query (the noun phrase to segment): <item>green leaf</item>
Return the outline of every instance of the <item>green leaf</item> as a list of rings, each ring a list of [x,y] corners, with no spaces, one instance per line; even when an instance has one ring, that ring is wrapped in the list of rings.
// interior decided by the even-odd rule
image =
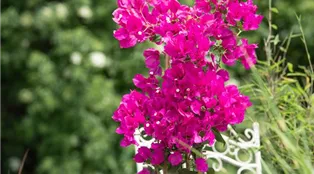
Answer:
[[[274,41],[273,39],[274,45],[277,45],[280,41],[278,33],[275,37]]]
[[[306,74],[298,72],[294,73],[288,73],[287,76],[296,76],[307,77]]]
[[[288,66],[288,70],[291,72],[295,72],[293,70],[293,64],[291,64],[290,62],[286,65]]]
[[[160,42],[161,40],[161,36],[157,34],[153,36],[153,41],[156,42]]]
[[[178,169],[178,174],[197,174],[197,172],[188,170],[189,169],[180,169],[179,171]]]
[[[279,28],[274,24],[272,24],[271,27],[276,30]]]
[[[284,47],[280,47],[280,50],[283,52],[287,52],[287,51]]]
[[[223,143],[225,146],[226,143],[221,134],[217,129],[218,128],[212,128],[212,130],[214,134],[217,141]]]
[[[272,9],[271,7],[271,11],[278,14],[279,12],[277,8],[273,7]]]
[[[209,171],[208,169],[207,174],[215,174],[215,170],[213,168],[209,168]]]
[[[176,166],[171,166],[168,170],[168,174],[178,174],[179,170],[181,170],[180,167],[180,165]]]

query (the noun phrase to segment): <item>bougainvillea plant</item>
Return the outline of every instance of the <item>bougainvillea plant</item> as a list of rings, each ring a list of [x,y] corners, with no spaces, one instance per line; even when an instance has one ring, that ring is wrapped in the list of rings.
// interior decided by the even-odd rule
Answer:
[[[115,132],[125,135],[120,146],[138,145],[134,137],[135,129],[144,128],[144,133],[155,140],[151,147],[139,147],[138,151],[134,158],[135,162],[148,164],[157,170],[162,168],[164,173],[173,166],[179,166],[184,163],[190,164],[187,170],[205,172],[209,169],[206,160],[200,155],[192,154],[191,148],[199,148],[207,144],[212,145],[216,140],[214,132],[221,132],[226,130],[228,125],[238,124],[243,121],[246,109],[251,105],[248,97],[241,94],[236,85],[225,85],[229,78],[228,72],[221,68],[221,63],[232,66],[239,60],[247,70],[256,63],[255,49],[257,48],[257,44],[249,44],[247,39],[239,36],[241,32],[257,29],[263,17],[257,14],[257,6],[253,4],[252,0],[243,1],[237,0],[196,0],[193,7],[181,4],[176,0],[117,0],[118,7],[113,13],[113,20],[121,27],[114,31],[114,36],[119,42],[121,48],[128,48],[148,40],[162,47],[162,51],[152,48],[146,49],[143,54],[149,72],[147,77],[141,74],[134,75],[133,83],[139,90],[133,90],[128,94],[124,95],[118,109],[114,112],[113,119],[121,124]],[[146,174],[152,171],[145,167],[139,174]],[[161,66],[161,60],[165,60],[165,65]]]

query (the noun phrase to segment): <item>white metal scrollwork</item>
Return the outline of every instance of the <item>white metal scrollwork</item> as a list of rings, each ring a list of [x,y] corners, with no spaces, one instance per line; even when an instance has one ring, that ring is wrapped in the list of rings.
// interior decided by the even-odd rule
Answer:
[[[215,171],[220,171],[223,167],[223,162],[231,164],[238,167],[237,174],[241,174],[245,171],[250,171],[256,174],[262,174],[261,159],[260,145],[259,124],[255,122],[253,125],[253,129],[245,129],[244,134],[246,140],[243,139],[229,126],[228,132],[231,134],[228,136],[222,135],[225,141],[225,146],[224,151],[217,151],[215,144],[211,147],[213,151],[205,150],[203,152],[208,159],[215,159],[215,162],[212,163],[212,166]],[[239,154],[240,151],[243,151],[249,154],[248,159],[244,161],[240,159]]]
[[[262,174],[261,157],[261,153],[259,149],[260,147],[260,142],[259,125],[256,121],[253,125],[253,129],[249,128],[244,131],[244,139],[239,136],[230,125],[228,128],[228,131],[229,135],[222,135],[225,141],[224,150],[220,151],[216,149],[216,142],[213,146],[206,145],[203,150],[203,154],[209,159],[213,159],[214,162],[210,164],[212,168],[216,171],[222,171],[224,162],[231,164],[238,168],[237,174],[241,174],[245,171],[250,171],[255,174]],[[154,140],[152,139],[146,139],[149,137],[141,136],[142,129],[135,131],[135,137],[136,141],[141,145],[139,146],[145,146],[149,147]],[[241,160],[239,156],[240,151],[246,152],[248,155],[248,160]],[[140,171],[144,167],[142,163],[137,163],[137,170]],[[210,148],[213,150],[206,150]],[[137,146],[136,149],[137,152]]]

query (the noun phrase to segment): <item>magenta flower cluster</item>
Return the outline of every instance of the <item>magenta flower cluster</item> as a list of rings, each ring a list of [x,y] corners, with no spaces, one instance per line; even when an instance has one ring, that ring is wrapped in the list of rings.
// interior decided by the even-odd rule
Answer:
[[[134,133],[137,128],[143,127],[146,135],[152,136],[156,140],[151,147],[140,147],[133,160],[139,163],[144,162],[156,166],[166,163],[176,166],[183,162],[183,156],[192,152],[184,144],[193,147],[207,143],[214,144],[215,136],[212,130],[214,128],[220,131],[225,131],[228,125],[238,124],[243,121],[246,109],[251,105],[248,97],[241,94],[235,85],[225,85],[229,78],[228,72],[220,67],[221,62],[227,65],[233,65],[239,60],[247,70],[256,63],[255,44],[249,44],[248,40],[239,36],[240,32],[258,29],[263,16],[256,14],[257,6],[250,0],[244,1],[234,0],[196,0],[193,7],[180,4],[177,0],[118,0],[118,8],[113,13],[114,21],[121,27],[114,32],[114,36],[120,43],[121,48],[127,48],[132,47],[139,43],[149,40],[163,47],[163,51],[159,51],[153,48],[146,49],[143,53],[146,66],[149,70],[149,77],[137,73],[132,82],[141,92],[135,90],[123,96],[120,106],[113,115],[113,119],[121,124],[115,132],[125,135],[120,145],[124,147],[137,143],[134,138]],[[208,167],[204,158],[196,158],[195,162],[197,171],[206,172]],[[167,59],[166,67],[162,69],[161,62],[162,58]],[[140,173],[148,173],[147,168]]]

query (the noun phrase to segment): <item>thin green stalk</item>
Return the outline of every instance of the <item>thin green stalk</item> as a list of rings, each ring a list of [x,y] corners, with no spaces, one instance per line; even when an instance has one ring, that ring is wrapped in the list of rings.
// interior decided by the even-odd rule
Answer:
[[[301,22],[301,15],[300,17],[296,16],[297,18],[300,30],[302,36],[301,39],[304,45],[306,52],[310,68],[311,74],[311,83],[310,92],[313,93],[313,89],[314,83],[313,84],[314,79],[313,78],[314,74],[314,70],[312,65],[311,56],[309,52],[305,36]]]
[[[269,17],[268,22],[268,26],[269,24],[268,29],[269,31],[267,39],[265,43],[265,49],[268,63],[270,64],[270,62],[272,55],[272,51],[270,46],[272,35],[272,10],[271,12],[272,4],[272,0],[269,0],[269,6],[268,19]]]

